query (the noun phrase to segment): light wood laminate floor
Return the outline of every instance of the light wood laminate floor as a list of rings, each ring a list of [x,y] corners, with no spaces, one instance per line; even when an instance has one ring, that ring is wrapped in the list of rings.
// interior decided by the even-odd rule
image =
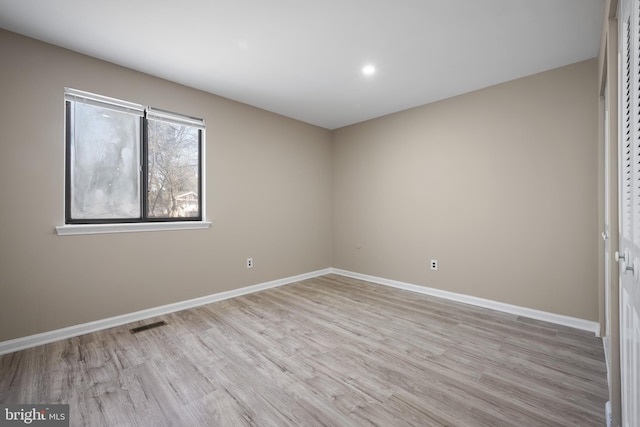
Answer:
[[[72,426],[481,426],[603,426],[607,387],[602,342],[589,333],[334,275],[329,275],[10,354],[0,356],[0,403],[69,403]],[[129,328],[161,320],[169,325],[131,335]]]

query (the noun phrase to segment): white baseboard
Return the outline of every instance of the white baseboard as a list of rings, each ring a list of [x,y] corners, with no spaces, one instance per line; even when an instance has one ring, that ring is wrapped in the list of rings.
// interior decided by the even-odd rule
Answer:
[[[100,320],[28,336],[6,341],[0,342],[0,355],[9,353],[122,325],[207,304],[276,287],[324,275],[331,273],[414,292],[522,316],[583,330],[597,334],[599,330],[599,324],[595,322],[546,312],[480,298],[392,280],[332,268],[317,271],[254,285],[148,309]]]
[[[406,290],[485,308],[534,319],[587,331],[592,332],[596,335],[599,333],[599,324],[596,322],[552,313],[504,303],[495,301],[437,289],[419,285],[411,284],[383,278],[361,274],[339,269],[331,268],[332,273],[348,277]]]
[[[9,353],[89,333],[94,332],[121,325],[179,311],[203,305],[284,285],[324,275],[331,273],[331,268],[254,285],[179,302],[143,310],[127,314],[46,332],[1,342],[0,343],[0,355]]]

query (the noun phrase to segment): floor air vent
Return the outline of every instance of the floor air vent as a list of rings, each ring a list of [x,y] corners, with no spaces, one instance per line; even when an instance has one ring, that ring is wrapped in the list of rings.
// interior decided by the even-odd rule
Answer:
[[[166,325],[168,324],[164,321],[161,321],[157,322],[145,325],[130,329],[130,332],[133,334],[162,326]]]

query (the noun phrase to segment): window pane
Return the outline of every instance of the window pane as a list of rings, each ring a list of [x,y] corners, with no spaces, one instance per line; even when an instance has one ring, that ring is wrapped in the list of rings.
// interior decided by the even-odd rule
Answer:
[[[140,218],[140,190],[139,171],[140,119],[136,115],[72,101],[72,132],[70,140],[71,219],[91,219]]]
[[[147,166],[148,167],[147,216],[151,218],[200,218],[199,180],[200,162],[200,130],[196,127],[157,120],[148,120]]]

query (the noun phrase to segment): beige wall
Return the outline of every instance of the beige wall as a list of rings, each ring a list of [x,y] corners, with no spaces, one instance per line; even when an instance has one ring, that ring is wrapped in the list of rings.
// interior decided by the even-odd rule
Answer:
[[[0,341],[73,325],[329,267],[331,263],[331,135],[329,131],[29,39],[0,30],[0,196]],[[59,237],[54,234],[54,227],[63,223],[64,160],[63,91],[65,86],[204,118],[207,124],[207,217],[214,222],[208,230]],[[256,267],[246,270],[245,258],[252,256]]]
[[[333,267],[426,286],[593,321],[598,321],[597,266],[597,145],[598,125],[597,60],[590,60],[334,131],[333,164]],[[429,259],[439,260],[439,272],[429,270]]]
[[[597,65],[595,59],[338,130],[329,131],[0,30],[0,94],[0,188],[3,199],[0,218],[0,341],[73,325],[329,267],[413,283],[590,320],[597,320]],[[63,222],[64,155],[63,88],[67,86],[207,119],[207,217],[214,222],[210,230],[57,237],[53,228]],[[440,270],[432,273],[427,265],[431,257],[440,260]],[[252,255],[256,267],[247,271],[244,258]]]

